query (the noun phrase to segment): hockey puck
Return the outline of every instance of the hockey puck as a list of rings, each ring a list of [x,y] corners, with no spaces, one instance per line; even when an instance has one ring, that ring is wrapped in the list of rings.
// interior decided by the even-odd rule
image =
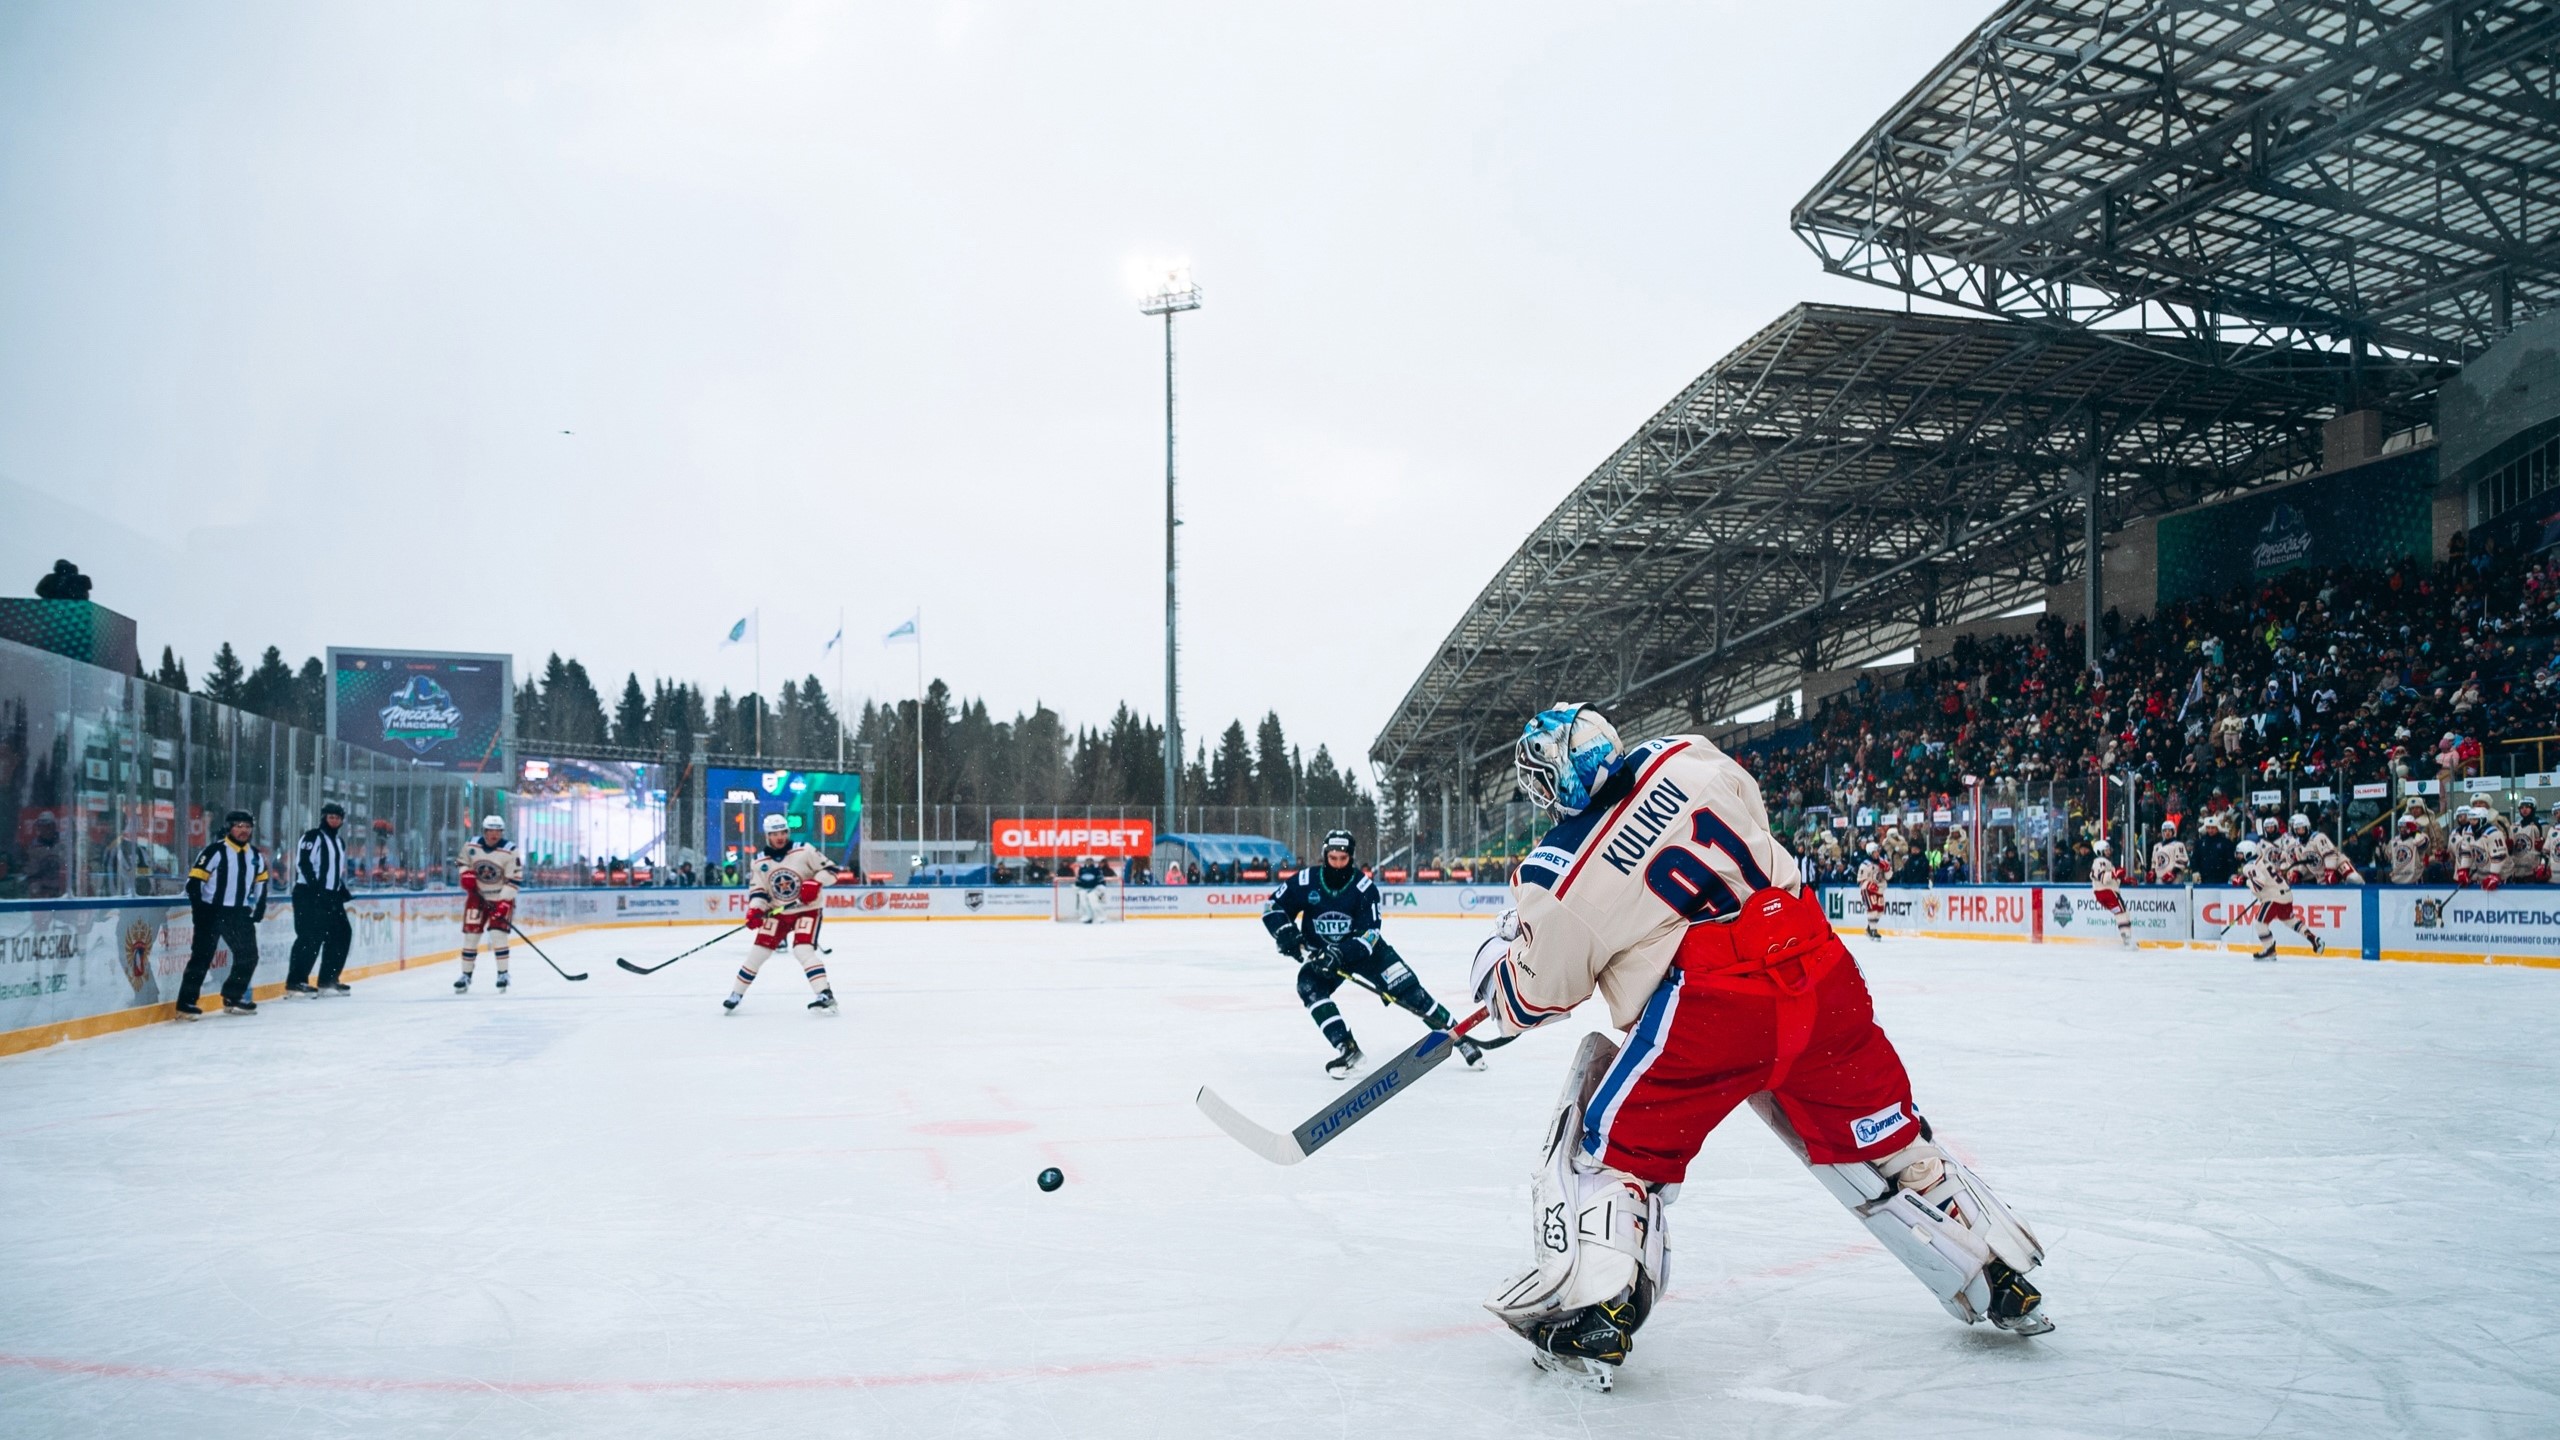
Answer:
[[[1054,1192],[1063,1186],[1065,1178],[1061,1170],[1052,1166],[1040,1172],[1036,1179],[1037,1186],[1044,1192]]]

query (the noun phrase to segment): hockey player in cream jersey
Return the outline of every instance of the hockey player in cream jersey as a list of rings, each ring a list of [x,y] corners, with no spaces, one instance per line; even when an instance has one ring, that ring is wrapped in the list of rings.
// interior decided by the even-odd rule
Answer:
[[[2510,865],[2508,876],[2510,883],[2539,883],[2550,879],[2550,871],[2545,849],[2548,828],[2541,821],[2536,803],[2529,798],[2519,800],[2514,821],[2510,829]]]
[[[473,978],[481,934],[494,928],[495,989],[503,993],[509,986],[509,937],[512,932],[512,913],[524,872],[521,857],[505,838],[506,826],[503,817],[493,814],[484,819],[480,838],[466,843],[459,861],[459,879],[466,896],[462,920],[461,974],[453,986],[457,994],[467,992]]]
[[[2164,820],[2149,857],[2152,877],[2155,884],[2166,885],[2183,884],[2192,862],[2186,846],[2179,838],[2179,829],[2176,820]]]
[[[2326,951],[2323,940],[2297,912],[2286,871],[2270,858],[2256,842],[2244,841],[2237,849],[2242,866],[2233,883],[2245,885],[2251,892],[2260,947],[2252,959],[2271,962],[2277,954],[2272,924],[2282,921],[2304,938],[2316,954]]]
[[[1795,859],[1771,836],[1760,789],[1747,771],[1701,736],[1677,735],[1625,749],[1603,716],[1569,704],[1535,716],[1516,747],[1521,785],[1557,822],[1519,867],[1509,911],[1472,965],[1474,992],[1506,1036],[1556,1021],[1596,994],[1626,1036],[1623,1048],[1597,1033],[1582,1040],[1550,1123],[1534,1193],[1533,1267],[1504,1285],[1487,1306],[1532,1345],[1539,1364],[1604,1386],[1666,1284],[1665,1208],[1708,1132],[1745,1102],[1955,1317],[2032,1335],[2051,1328],[2025,1275],[2042,1260],[2039,1244],[1972,1172],[1934,1142],[1892,1043],[1876,1025],[1863,978],[1803,885]],[[1709,1236],[1734,1224],[1731,1214],[1716,1214]]]
[[[1871,939],[1881,939],[1879,925],[1886,912],[1885,887],[1887,873],[1880,847],[1870,840],[1857,874],[1859,888],[1866,915],[1866,934]]]
[[[2484,891],[2494,892],[2504,884],[2510,858],[2507,835],[2495,812],[2483,802],[2475,801],[2472,805],[2456,812],[2456,824],[2451,842],[2456,887],[2480,886]]]
[[[835,1014],[837,1005],[817,944],[825,886],[837,879],[838,869],[813,847],[792,841],[787,816],[766,815],[762,827],[763,844],[749,864],[747,892],[748,923],[754,937],[748,958],[742,963],[729,996],[723,1002],[724,1012],[735,1013],[765,961],[786,944],[799,951],[804,973],[815,996],[808,1009]]]
[[[2404,812],[2397,820],[2394,833],[2388,843],[2387,850],[2391,883],[2412,886],[2423,881],[2430,847],[2424,824],[2417,815]]]
[[[2112,858],[2110,842],[2103,837],[2092,842],[2093,855],[2090,865],[2090,880],[2094,901],[2111,914],[2123,948],[2135,948],[2129,907],[2120,893],[2121,873]]]
[[[2349,858],[2326,832],[2311,829],[2302,840],[2303,867],[2308,883],[2324,885],[2361,884],[2364,880]]]

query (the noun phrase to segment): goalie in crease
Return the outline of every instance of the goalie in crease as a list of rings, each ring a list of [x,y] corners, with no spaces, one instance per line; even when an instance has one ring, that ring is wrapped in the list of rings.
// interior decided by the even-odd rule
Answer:
[[[1333,997],[1347,978],[1355,977],[1384,1001],[1408,1011],[1434,1030],[1448,1029],[1453,1020],[1383,936],[1378,892],[1372,878],[1354,862],[1354,836],[1338,828],[1325,836],[1320,863],[1286,876],[1270,895],[1261,919],[1283,956],[1300,962],[1296,990],[1315,1024],[1336,1052],[1325,1068],[1332,1077],[1345,1078],[1358,1068],[1363,1054]],[[1458,1055],[1471,1069],[1482,1069],[1481,1047],[1462,1036],[1455,1041]]]
[[[1700,735],[1672,735],[1627,749],[1604,717],[1582,705],[1561,705],[1533,717],[1516,746],[1521,787],[1556,823],[1519,867],[1511,910],[1476,954],[1472,989],[1506,1037],[1550,1023],[1598,994],[1626,1041],[1585,1037],[1548,1124],[1534,1188],[1533,1265],[1499,1289],[1487,1306],[1533,1346],[1535,1362],[1605,1389],[1667,1281],[1666,1209],[1709,1131],[1747,1102],[1832,1194],[1959,1319],[2032,1335],[2052,1328],[2026,1275],[2043,1257],[2036,1239],[1968,1168],[1934,1142],[1894,1046],[1877,1024],[1862,976],[1769,827],[1760,788],[1744,768]]]

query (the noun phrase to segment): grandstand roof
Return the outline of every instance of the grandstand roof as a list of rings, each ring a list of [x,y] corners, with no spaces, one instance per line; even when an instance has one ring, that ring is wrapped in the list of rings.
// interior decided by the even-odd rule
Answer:
[[[2469,357],[2526,316],[2560,304],[2560,10],[2543,0],[2261,0],[2133,5],[2116,0],[2014,0],[1981,26],[1884,117],[1793,210],[1793,225],[1830,270],[1984,312],[2085,323],[2112,323],[2261,342],[2364,342],[2445,360]]]
[[[1631,734],[1693,727],[1795,684],[1799,671],[1871,658],[1912,642],[1921,627],[2000,613],[2079,569],[2086,476],[2096,471],[2102,515],[2164,511],[2317,461],[2320,420],[2339,411],[2349,358],[2307,349],[2213,353],[2230,363],[2204,364],[2153,338],[1966,317],[1802,304],[1717,362],[1584,479],[1510,557],[1461,618],[1370,749],[1386,768],[1472,783],[1482,767],[1504,756],[1524,717],[1562,698],[1603,703]],[[2364,363],[2404,394],[2437,365],[2370,357]]]

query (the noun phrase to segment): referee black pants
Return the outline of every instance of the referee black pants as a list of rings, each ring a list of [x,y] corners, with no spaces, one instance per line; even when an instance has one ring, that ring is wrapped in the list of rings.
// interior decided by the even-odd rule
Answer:
[[[289,957],[288,986],[302,984],[311,979],[313,960],[319,961],[318,985],[335,985],[351,948],[352,931],[342,896],[314,887],[296,886],[292,898],[295,938]]]
[[[259,959],[258,944],[252,909],[245,907],[218,907],[199,904],[194,907],[193,940],[177,1003],[196,1004],[218,943],[230,949],[231,963],[220,993],[226,1001],[247,1000]]]

